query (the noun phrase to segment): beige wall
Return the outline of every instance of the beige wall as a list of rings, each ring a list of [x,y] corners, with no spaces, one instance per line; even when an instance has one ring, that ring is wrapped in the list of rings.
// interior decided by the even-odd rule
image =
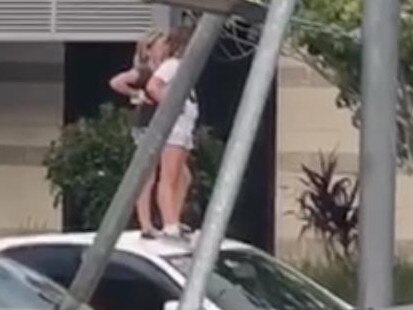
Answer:
[[[60,209],[53,209],[49,186],[45,179],[45,169],[40,165],[47,147],[52,139],[56,138],[63,119],[63,45],[58,43],[11,43],[1,42],[0,47],[0,235],[16,231],[35,230],[59,230],[61,226],[61,214]]]
[[[277,246],[282,256],[286,257],[299,255],[313,255],[317,245],[310,239],[298,244],[297,239],[301,224],[292,216],[286,216],[285,212],[289,210],[297,210],[298,205],[296,200],[302,189],[299,179],[301,175],[300,163],[305,163],[317,168],[319,150],[327,153],[335,149],[339,159],[338,174],[354,177],[358,170],[359,133],[351,124],[351,114],[348,110],[336,108],[335,101],[337,90],[319,77],[316,73],[302,64],[292,60],[283,58],[280,68],[280,83],[278,107],[278,150],[277,159],[278,163],[277,178],[277,233],[280,241]],[[397,181],[396,227],[396,234],[399,248],[404,254],[413,255],[413,227],[410,223],[413,218],[413,187],[413,178],[398,172]]]

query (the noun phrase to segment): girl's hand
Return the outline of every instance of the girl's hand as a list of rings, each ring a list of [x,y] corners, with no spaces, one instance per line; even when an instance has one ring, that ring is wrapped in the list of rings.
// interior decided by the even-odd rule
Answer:
[[[155,104],[155,102],[149,98],[146,94],[144,90],[140,89],[134,92],[133,96],[131,96],[130,103],[134,105],[150,104],[149,105]]]

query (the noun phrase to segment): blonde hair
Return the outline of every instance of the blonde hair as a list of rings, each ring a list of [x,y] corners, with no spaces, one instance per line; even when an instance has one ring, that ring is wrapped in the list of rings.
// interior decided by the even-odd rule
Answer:
[[[172,57],[176,57],[180,58],[182,57],[191,38],[193,32],[193,28],[191,27],[185,26],[181,26],[175,28],[170,31],[166,37],[166,40],[170,47],[170,56]]]
[[[137,40],[135,53],[133,61],[134,66],[136,67],[140,64],[148,62],[148,58],[147,51],[152,47],[155,42],[165,36],[166,35],[162,32],[158,30],[150,30],[145,36],[143,40],[139,41],[138,42]]]

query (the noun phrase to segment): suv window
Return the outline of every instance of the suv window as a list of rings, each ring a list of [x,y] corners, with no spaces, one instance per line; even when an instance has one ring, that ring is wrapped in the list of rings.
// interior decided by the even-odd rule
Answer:
[[[162,310],[164,303],[168,300],[177,299],[179,295],[179,287],[165,273],[152,263],[142,258],[126,253],[118,251],[113,253],[103,277],[90,303],[97,310]],[[73,279],[80,264],[85,247],[74,245],[48,245],[27,246],[8,249],[4,254],[33,269],[48,276],[63,286],[68,287]]]

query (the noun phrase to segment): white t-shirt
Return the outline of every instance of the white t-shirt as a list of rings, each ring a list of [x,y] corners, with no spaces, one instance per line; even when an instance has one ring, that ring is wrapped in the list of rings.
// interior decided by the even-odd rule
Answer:
[[[189,150],[193,148],[193,133],[199,113],[195,94],[193,90],[185,102],[184,108],[177,120],[167,141],[168,144],[184,147]],[[165,60],[154,73],[153,76],[163,81],[166,85],[170,84],[176,73],[180,63],[180,60],[176,58],[170,58]]]
[[[160,65],[153,75],[157,78],[161,80],[166,84],[169,84],[175,75],[180,64],[180,59],[172,57],[166,60]],[[190,95],[187,99],[185,103],[185,111],[184,113],[188,114],[196,119],[198,116],[197,99],[194,91],[192,90]]]
[[[169,58],[162,63],[154,73],[154,77],[155,77],[162,80],[163,81],[167,84],[169,84],[172,79],[175,75],[179,66],[180,62],[180,60],[176,58]]]

